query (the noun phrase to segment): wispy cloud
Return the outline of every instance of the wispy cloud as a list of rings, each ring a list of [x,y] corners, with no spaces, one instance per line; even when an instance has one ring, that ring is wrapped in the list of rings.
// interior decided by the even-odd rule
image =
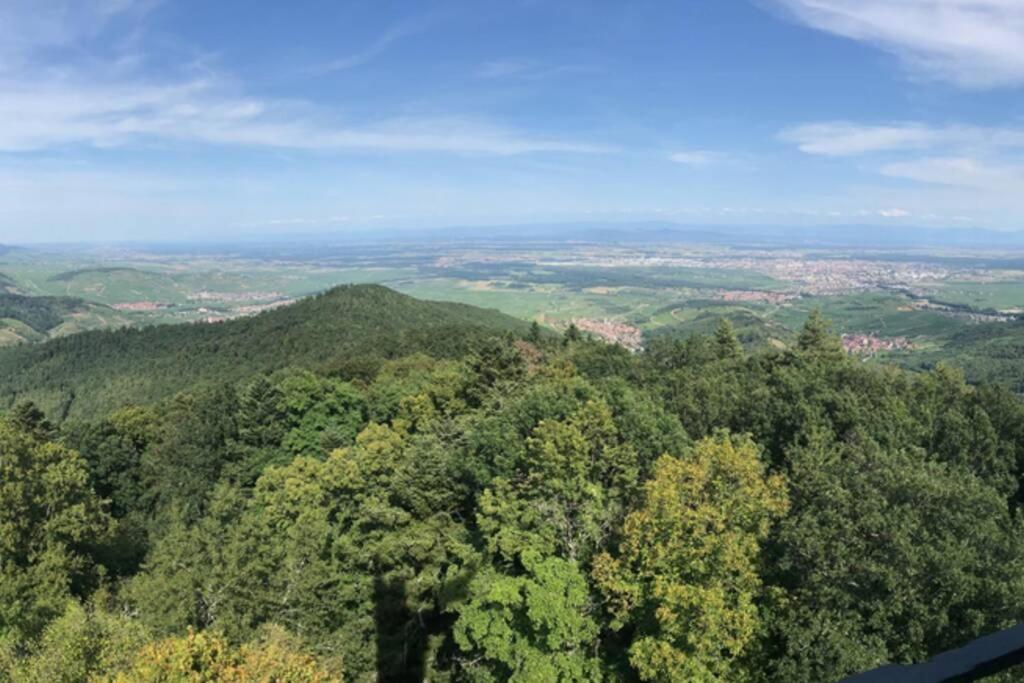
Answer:
[[[880,157],[877,171],[883,176],[926,184],[960,188],[984,193],[988,196],[1001,194],[1009,198],[1018,196],[1024,184],[1024,162],[1020,159],[1024,150],[1024,128],[957,125],[936,126],[913,122],[882,125],[864,125],[847,122],[826,122],[802,125],[781,131],[779,139],[794,144],[806,154],[836,157]]]
[[[477,68],[475,74],[478,78],[491,80],[504,79],[512,79],[533,81],[566,76],[600,72],[599,67],[567,64],[557,65],[549,65],[541,64],[528,60],[510,60],[498,60],[485,62]]]
[[[943,148],[978,149],[1024,148],[1024,128],[965,126],[936,126],[919,123],[898,123],[882,125],[865,125],[848,122],[821,122],[802,125],[783,130],[778,136],[781,140],[795,144],[802,151],[809,154],[832,156],[853,156],[871,153]]]
[[[602,145],[529,133],[463,113],[391,116],[386,112],[364,115],[358,120],[340,117],[338,107],[250,94],[242,83],[214,69],[188,69],[175,75],[153,76],[131,50],[114,46],[116,38],[136,30],[159,0],[12,0],[0,3],[0,152],[27,152],[74,147],[111,148],[179,143],[317,151],[438,152],[460,154],[517,155],[539,153],[596,153],[609,151]],[[326,72],[352,68],[376,58],[397,41],[427,28],[430,16],[397,24],[364,50],[326,65]],[[74,52],[76,58],[60,61],[59,51]],[[111,44],[92,50],[92,43]]]
[[[111,23],[121,20],[137,22],[159,4],[159,0],[45,0],[5,0],[0,6],[0,71],[18,66],[31,57],[33,53],[41,49],[59,48],[95,40]]]
[[[895,55],[916,74],[952,82],[965,87],[991,87],[1024,83],[1024,3],[1019,0],[769,0],[785,9],[800,22],[817,29],[874,45]]]
[[[950,158],[926,158],[887,164],[881,168],[881,174],[891,177],[912,180],[917,182],[973,189],[991,193],[1011,193],[1017,197],[1024,184],[1024,165],[989,163],[970,158],[954,157]]]
[[[692,150],[676,152],[670,155],[669,159],[676,163],[692,167],[704,167],[724,161],[726,157],[722,153],[709,150]]]
[[[388,30],[364,49],[342,57],[310,70],[314,74],[323,75],[351,69],[368,63],[381,56],[395,43],[402,39],[422,32],[426,27],[426,22],[422,21],[408,22],[397,25]]]
[[[596,153],[609,151],[607,147],[568,140],[534,136],[466,116],[386,118],[356,125],[339,124],[331,114],[306,103],[230,95],[230,85],[211,80],[196,80],[173,84],[120,83],[110,84],[59,79],[47,82],[0,82],[0,151],[30,151],[68,146],[119,147],[132,144],[175,141],[302,150],[342,151],[347,150],[429,152],[510,155],[547,152]]]
[[[895,207],[893,208],[882,209],[877,212],[879,216],[886,218],[902,218],[912,216],[911,212],[905,209]]]

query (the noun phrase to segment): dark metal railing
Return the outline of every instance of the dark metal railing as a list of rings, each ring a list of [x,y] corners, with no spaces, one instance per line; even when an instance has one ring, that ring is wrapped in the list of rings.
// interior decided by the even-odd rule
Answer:
[[[960,648],[942,653],[925,663],[913,665],[889,665],[844,679],[843,683],[956,683],[976,681],[984,677],[999,673],[1024,662],[1024,623],[1009,629],[979,638]]]

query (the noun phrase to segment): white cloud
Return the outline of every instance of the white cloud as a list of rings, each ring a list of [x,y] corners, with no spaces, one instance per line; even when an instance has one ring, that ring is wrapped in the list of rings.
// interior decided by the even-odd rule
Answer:
[[[778,138],[794,144],[806,154],[840,157],[886,154],[889,159],[877,169],[883,176],[927,184],[963,188],[990,194],[999,193],[1017,196],[1024,185],[1024,166],[1019,158],[1024,147],[1024,128],[965,126],[931,126],[920,123],[904,123],[884,125],[863,125],[846,122],[826,122],[802,125],[782,131]]]
[[[125,30],[134,35],[156,0],[0,0],[0,152],[24,152],[70,147],[112,147],[165,145],[171,142],[319,151],[438,152],[461,154],[516,155],[538,153],[595,153],[609,151],[604,146],[532,134],[462,114],[390,117],[385,113],[358,121],[340,120],[335,108],[319,107],[311,103],[248,95],[240,84],[205,67],[201,77],[187,73],[155,79],[141,71],[146,59],[117,44]],[[397,25],[363,51],[322,67],[321,72],[350,68],[375,58],[396,41],[425,29],[425,20]],[[51,62],[53,46],[74,51],[74,60]]]
[[[95,39],[113,22],[121,19],[138,21],[157,5],[159,0],[5,0],[0,5],[0,70],[8,69],[23,63],[35,52],[41,49],[64,47]]]
[[[173,141],[225,145],[325,151],[366,150],[512,155],[547,152],[594,153],[609,151],[603,146],[525,134],[465,116],[384,119],[355,125],[339,124],[331,114],[304,103],[234,95],[230,84],[207,79],[168,84],[133,82],[103,83],[63,78],[49,81],[0,81],[0,151],[31,151],[70,146],[115,147]]]
[[[806,153],[833,156],[855,155],[871,152],[924,148],[935,143],[937,135],[936,131],[925,126],[916,124],[885,126],[865,126],[851,123],[837,122],[827,122],[802,125],[782,131],[779,137],[784,141],[796,144],[800,150]]]
[[[985,163],[976,159],[961,157],[946,157],[944,158],[926,158],[888,164],[882,167],[881,173],[886,176],[924,183],[960,187],[983,191],[987,193],[1003,193],[1019,196],[1020,191],[1024,186],[1024,166],[1017,165]]]
[[[911,212],[905,209],[899,208],[890,208],[886,209],[882,209],[877,212],[879,216],[887,218],[901,218],[910,216]]]
[[[799,21],[814,28],[874,45],[896,55],[917,74],[949,81],[965,87],[990,87],[1024,83],[1024,3],[1020,0],[769,0],[786,9]]]
[[[670,155],[669,159],[674,162],[691,167],[704,167],[722,161],[723,157],[720,153],[708,150],[693,150],[678,152]]]
[[[992,149],[1024,147],[1024,129],[970,126],[932,126],[920,123],[899,123],[883,125],[865,125],[848,122],[821,122],[802,125],[787,129],[778,134],[781,140],[795,144],[804,153],[831,156],[852,156],[870,153],[943,148]]]

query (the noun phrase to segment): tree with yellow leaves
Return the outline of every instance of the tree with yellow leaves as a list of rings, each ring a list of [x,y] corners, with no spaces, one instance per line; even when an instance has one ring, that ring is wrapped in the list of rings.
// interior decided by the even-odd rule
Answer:
[[[720,432],[700,442],[682,459],[666,455],[657,462],[652,479],[646,483],[643,504],[626,517],[617,558],[606,553],[596,557],[592,574],[605,597],[615,630],[627,629],[632,635],[628,661],[643,680],[702,682],[736,681],[743,676],[736,665],[758,632],[757,598],[762,585],[756,568],[761,545],[773,520],[784,515],[789,505],[784,481],[778,476],[767,476],[756,446],[748,437],[738,438]]]

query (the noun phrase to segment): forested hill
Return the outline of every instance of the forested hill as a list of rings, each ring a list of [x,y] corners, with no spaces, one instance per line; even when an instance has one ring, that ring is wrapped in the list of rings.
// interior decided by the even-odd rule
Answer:
[[[0,319],[22,323],[37,333],[45,333],[61,324],[67,315],[86,310],[88,306],[85,301],[71,297],[40,296],[36,297],[7,292],[0,292]],[[0,274],[0,287],[4,286],[6,278]]]
[[[377,285],[342,286],[317,296],[257,316],[219,323],[157,326],[151,328],[88,332],[29,347],[18,347],[0,352],[0,406],[11,406],[17,399],[31,399],[56,418],[98,416],[124,404],[153,402],[200,382],[235,381],[259,373],[289,366],[300,366],[348,376],[369,376],[382,360],[422,351],[439,358],[460,355],[476,340],[499,333],[527,331],[528,324],[495,311],[461,304],[421,301]]]

